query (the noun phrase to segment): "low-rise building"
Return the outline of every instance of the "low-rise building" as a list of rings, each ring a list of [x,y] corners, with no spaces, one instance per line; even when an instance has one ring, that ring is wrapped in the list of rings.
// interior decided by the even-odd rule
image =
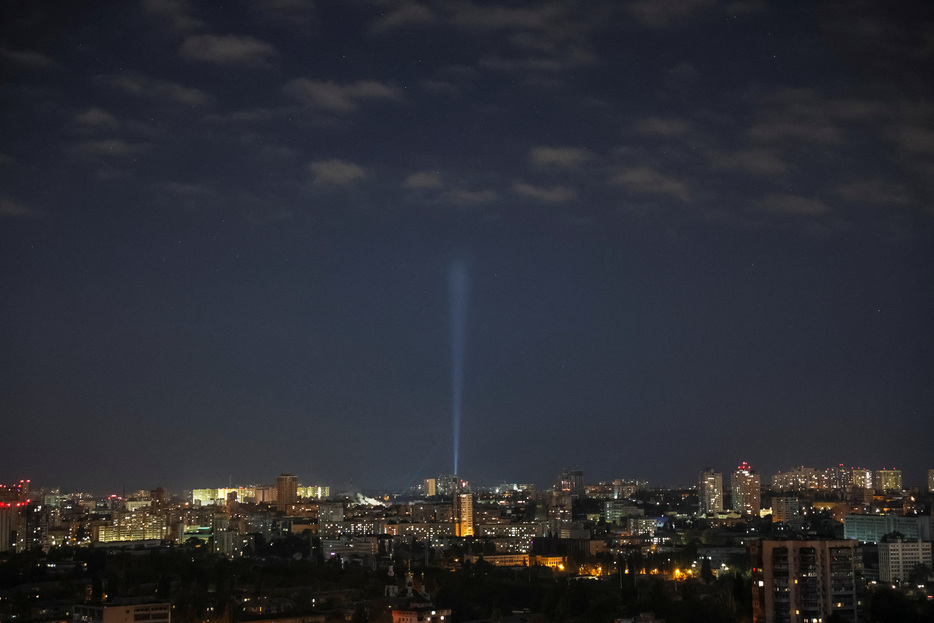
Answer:
[[[392,619],[393,623],[434,623],[452,620],[452,611],[449,609],[438,609],[431,605],[426,605],[422,606],[416,606],[394,609],[392,611]]]
[[[171,623],[171,604],[167,602],[135,601],[102,604],[79,604],[74,606],[72,618],[74,623],[136,623],[140,622],[153,623]]]
[[[904,540],[900,537],[886,537],[878,546],[880,580],[884,582],[905,582],[918,565],[925,565],[929,570],[932,566],[932,543],[915,540]]]
[[[867,543],[879,543],[883,536],[894,532],[898,532],[908,539],[919,539],[927,541],[931,541],[931,516],[901,516],[892,514],[878,515],[861,515],[847,514],[844,519],[844,538],[856,540]]]
[[[482,560],[495,566],[513,567],[520,566],[528,566],[529,562],[529,554],[491,554],[482,556],[474,555],[466,555],[465,560],[475,563]]]

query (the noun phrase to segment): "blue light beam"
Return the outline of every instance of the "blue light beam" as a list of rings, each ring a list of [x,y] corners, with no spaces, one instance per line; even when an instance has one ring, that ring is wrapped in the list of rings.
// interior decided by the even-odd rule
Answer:
[[[452,263],[449,272],[449,288],[451,311],[452,403],[453,437],[454,474],[458,474],[459,451],[463,401],[464,366],[469,282],[467,264],[459,260]]]

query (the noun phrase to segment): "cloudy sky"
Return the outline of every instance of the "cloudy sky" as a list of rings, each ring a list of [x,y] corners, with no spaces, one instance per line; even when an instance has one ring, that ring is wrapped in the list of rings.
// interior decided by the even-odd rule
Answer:
[[[93,490],[267,482],[286,470],[307,484],[395,488],[453,469],[452,318],[465,318],[459,472],[473,482],[552,482],[565,464],[582,468],[588,480],[638,476],[660,485],[691,483],[706,465],[727,470],[744,460],[767,475],[796,465],[900,467],[912,485],[934,464],[934,80],[934,11],[929,2],[738,2],[715,0],[601,0],[542,2],[459,0],[265,0],[201,4],[176,0],[108,3],[16,0],[4,3],[0,29],[0,479]],[[451,310],[452,274],[466,300],[462,315]]]

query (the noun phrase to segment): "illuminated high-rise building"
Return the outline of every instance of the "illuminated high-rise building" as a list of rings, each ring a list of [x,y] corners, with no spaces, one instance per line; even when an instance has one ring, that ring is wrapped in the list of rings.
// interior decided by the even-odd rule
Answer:
[[[786,523],[793,518],[799,516],[800,512],[799,498],[787,496],[772,496],[772,521],[777,522]]]
[[[648,481],[644,480],[633,480],[615,479],[612,484],[613,488],[612,495],[612,499],[624,499],[632,497],[638,491],[644,491],[648,485]]]
[[[732,475],[731,479],[732,497],[732,509],[740,514],[758,516],[760,511],[761,491],[760,475],[749,467],[747,463],[743,462]]]
[[[880,469],[873,472],[873,488],[882,491],[902,491],[902,478],[901,471],[896,469]]]
[[[852,483],[852,472],[846,469],[843,464],[840,464],[836,467],[830,468],[834,474],[834,488],[839,489],[844,489]]]
[[[572,499],[583,499],[586,494],[585,488],[583,482],[583,473],[580,469],[565,468],[560,476],[557,488],[564,494],[569,495]]]
[[[169,500],[169,493],[162,487],[158,487],[150,491],[151,508],[157,512],[165,508]]]
[[[710,516],[723,512],[723,498],[722,473],[713,470],[709,468],[700,473],[698,487],[699,514]]]
[[[800,466],[773,475],[771,485],[772,490],[777,491],[797,491],[816,490],[820,488],[820,475],[817,469]]]
[[[21,502],[15,549],[17,553],[28,551],[41,550],[45,534],[48,528],[47,516],[41,504],[33,502]]]
[[[296,475],[283,473],[277,478],[276,485],[276,510],[288,512],[297,502],[297,495],[298,483]]]
[[[312,498],[320,500],[330,496],[330,486],[312,485],[307,486],[299,486],[297,489],[297,493],[300,498]]]
[[[9,486],[0,484],[0,502],[12,503],[19,502],[25,502],[29,501],[29,496],[31,480],[20,480],[19,482]]]
[[[14,502],[0,502],[0,553],[11,551],[14,549],[16,542],[15,536],[18,528],[20,503]]]
[[[264,503],[269,504],[275,503],[276,491],[276,485],[254,485],[252,489],[253,497],[255,503],[260,504]]]
[[[114,513],[109,521],[95,527],[95,539],[101,543],[163,539],[168,538],[168,526],[164,515],[151,514],[145,510],[141,509],[135,512]]]
[[[440,475],[435,479],[436,493],[440,496],[447,496],[456,495],[459,488],[459,479],[456,475],[448,474]]]
[[[194,489],[192,492],[192,504],[199,506],[213,505],[217,503],[218,493],[218,489],[209,489],[206,488],[202,489]]]
[[[430,497],[434,497],[438,494],[437,487],[437,483],[436,479],[432,478],[424,479],[423,486],[423,492],[426,496]]]
[[[457,493],[454,498],[454,512],[455,532],[456,536],[465,537],[474,535],[473,512],[473,495],[470,493]]]
[[[852,484],[859,488],[866,489],[873,489],[873,474],[872,470],[861,468],[854,468],[852,471]]]
[[[822,491],[845,489],[852,481],[853,473],[841,465],[822,469],[800,466],[773,475],[771,481],[771,488],[775,491],[805,491],[809,490]]]
[[[929,493],[934,493],[934,469],[929,469],[927,473],[928,478],[927,479],[927,488]]]

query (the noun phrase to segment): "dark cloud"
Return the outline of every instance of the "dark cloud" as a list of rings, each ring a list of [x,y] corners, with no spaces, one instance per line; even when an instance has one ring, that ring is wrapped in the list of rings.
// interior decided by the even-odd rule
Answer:
[[[636,19],[644,25],[655,28],[661,28],[673,26],[685,26],[698,17],[710,12],[729,17],[743,16],[760,11],[764,8],[764,2],[757,0],[725,1],[718,0],[631,0],[624,4],[629,13]]]
[[[758,175],[781,175],[789,172],[789,166],[778,151],[761,148],[751,148],[729,153],[721,152],[711,153],[710,158],[711,165],[716,169],[724,169],[741,170]]]
[[[84,142],[79,144],[75,148],[76,153],[92,156],[124,157],[139,153],[147,148],[144,144],[135,144],[119,138],[111,138]]]
[[[55,63],[53,59],[45,55],[35,51],[29,50],[22,50],[0,49],[0,58],[6,64],[21,69],[33,70],[38,69],[46,69],[54,67]]]
[[[231,35],[221,36],[204,34],[186,37],[179,50],[181,57],[191,60],[222,64],[241,64],[257,66],[266,64],[269,60],[277,55],[275,48],[267,43],[250,36],[241,36]]]
[[[308,27],[315,20],[315,4],[313,0],[258,0],[250,4],[254,13],[259,15],[261,19],[296,30]]]
[[[631,15],[646,25],[654,27],[665,27],[692,17],[699,12],[717,6],[717,0],[636,0],[628,2],[626,6]]]
[[[404,181],[404,186],[409,189],[416,189],[414,190],[442,188],[443,184],[440,173],[429,171],[424,171],[411,174],[406,177]]]
[[[896,127],[891,136],[894,142],[903,149],[915,154],[927,154],[934,155],[934,127],[918,125],[903,124]]]
[[[635,166],[626,166],[617,168],[613,173],[610,180],[612,184],[617,185],[638,193],[665,195],[669,195],[685,202],[690,201],[691,195],[689,188],[684,182],[663,173],[647,165],[637,165]]]
[[[652,117],[639,120],[636,124],[636,129],[642,133],[656,135],[666,137],[676,137],[681,136],[688,132],[690,128],[690,124],[688,120],[677,118],[669,118]]]
[[[535,199],[547,203],[563,203],[574,199],[578,196],[575,191],[569,188],[561,186],[547,187],[543,187],[521,182],[517,182],[513,185],[513,189],[517,194]]]
[[[272,123],[285,121],[295,116],[300,111],[296,105],[289,107],[261,108],[246,110],[242,110],[221,114],[215,113],[204,116],[204,120],[211,123],[224,124],[233,124],[262,125]]]
[[[850,202],[859,203],[866,203],[880,205],[906,205],[912,202],[913,196],[905,185],[878,178],[870,178],[872,179],[856,180],[838,185],[836,191],[840,197]]]
[[[41,212],[21,203],[6,197],[0,196],[0,219],[23,218],[27,218],[40,216]]]
[[[204,23],[191,15],[191,8],[188,0],[142,0],[142,7],[147,14],[161,20],[170,32],[177,34],[184,34],[201,28]]]
[[[912,96],[930,98],[934,89],[929,78],[934,69],[934,50],[930,6],[923,2],[906,2],[895,5],[864,0],[856,0],[845,5],[825,0],[818,4],[818,17],[827,42],[842,60],[865,80],[884,87],[886,91],[903,93]]]
[[[469,29],[486,30],[516,29],[527,30],[540,30],[552,27],[556,22],[567,15],[567,7],[561,2],[547,2],[532,8],[517,8],[498,6],[484,6],[465,0],[459,0],[451,4],[453,23]]]
[[[401,2],[374,23],[372,28],[373,32],[381,33],[390,31],[407,26],[431,24],[437,20],[438,16],[434,10],[428,6],[417,2]]]
[[[335,159],[311,162],[308,166],[309,170],[313,175],[315,184],[326,186],[344,186],[367,177],[367,172],[365,168],[361,166],[345,160]]]
[[[829,213],[832,210],[821,199],[812,197],[807,197],[791,194],[771,194],[763,199],[760,205],[761,208],[772,213],[791,216],[821,216]]]
[[[499,71],[518,72],[551,72],[566,71],[581,66],[595,63],[597,59],[595,55],[584,49],[572,47],[546,56],[508,57],[498,56],[485,56],[480,61],[480,66],[486,68]]]
[[[329,81],[322,81],[303,78],[299,78],[291,81],[285,85],[284,92],[298,101],[307,106],[324,111],[338,113],[347,113],[356,111],[362,101],[377,101],[382,100],[396,102],[400,101],[401,97],[397,89],[389,85],[371,80],[363,80],[347,84],[339,84]]]
[[[498,192],[490,189],[482,190],[475,190],[457,189],[442,192],[439,196],[442,203],[447,203],[459,206],[476,206],[488,204],[497,201],[499,198]]]
[[[590,160],[593,156],[588,150],[576,147],[561,147],[539,146],[531,149],[529,156],[531,163],[537,166],[546,167],[576,168],[581,166]]]
[[[420,87],[423,92],[434,95],[455,96],[460,95],[460,88],[455,84],[449,81],[430,79],[420,81]]]
[[[75,116],[76,122],[84,126],[99,128],[118,128],[120,124],[117,118],[113,115],[99,108],[92,108]]]
[[[202,210],[208,207],[217,208],[221,203],[221,195],[212,184],[206,182],[192,183],[173,181],[166,182],[156,182],[151,185],[151,201],[163,209],[170,208],[175,209],[182,208],[190,210]]]
[[[174,82],[151,78],[135,72],[125,72],[127,73],[101,75],[94,78],[97,83],[110,87],[135,96],[151,99],[170,101],[180,104],[192,106],[204,106],[211,103],[211,98],[206,92],[200,89],[184,86]]]

